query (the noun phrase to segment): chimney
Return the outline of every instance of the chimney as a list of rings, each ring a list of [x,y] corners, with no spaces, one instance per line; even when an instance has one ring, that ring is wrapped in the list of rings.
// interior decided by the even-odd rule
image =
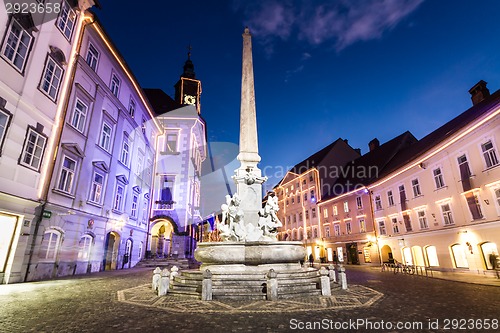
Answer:
[[[375,138],[369,142],[368,147],[369,145],[369,150],[370,152],[374,150],[380,146],[380,143],[378,139],[376,138]]]
[[[487,83],[486,81],[480,80],[479,82],[472,87],[469,91],[473,105],[476,105],[490,95],[489,89],[486,87]]]
[[[360,155],[361,155],[361,149],[359,148],[355,148],[354,151]]]

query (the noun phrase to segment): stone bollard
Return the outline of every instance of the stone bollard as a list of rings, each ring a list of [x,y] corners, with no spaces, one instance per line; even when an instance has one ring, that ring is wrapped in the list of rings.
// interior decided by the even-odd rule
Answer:
[[[202,290],[201,300],[206,301],[212,300],[212,273],[207,268],[203,273]]]
[[[329,272],[324,268],[326,267],[321,267],[321,269],[319,271],[320,276],[321,294],[323,296],[331,296],[331,292],[330,281]]]
[[[332,264],[331,263],[328,267],[329,276],[331,281],[335,283],[337,282],[336,274],[334,265]]]
[[[158,296],[163,296],[167,294],[169,286],[170,274],[170,273],[166,267],[165,269],[161,271],[161,276],[158,291]]]
[[[177,266],[173,266],[171,269],[170,278],[170,284],[172,285],[174,281],[175,277],[179,275],[179,270]]]
[[[345,290],[349,289],[347,287],[347,280],[346,276],[345,269],[341,263],[338,268],[339,282],[341,285],[341,289]]]
[[[161,275],[160,276],[161,270],[158,266],[157,268],[155,268],[153,272],[152,285],[152,291],[156,293],[158,289],[160,281]]]
[[[274,301],[278,300],[278,288],[277,273],[273,270],[275,269],[270,269],[266,276],[267,278],[267,285],[266,289],[267,295],[267,300]]]

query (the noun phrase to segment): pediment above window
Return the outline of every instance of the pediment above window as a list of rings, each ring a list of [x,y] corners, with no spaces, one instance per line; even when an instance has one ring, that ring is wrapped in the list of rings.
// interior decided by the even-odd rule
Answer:
[[[107,164],[103,161],[93,161],[92,163],[94,167],[106,173],[109,173],[109,168]]]
[[[141,188],[138,186],[134,186],[133,189],[134,192],[138,194],[142,193],[141,192]]]
[[[83,149],[77,144],[75,143],[64,143],[61,145],[63,149],[68,151],[78,156],[79,157],[83,158],[85,157]]]
[[[37,29],[32,16],[30,13],[15,13],[17,14],[13,14],[13,18],[27,31],[31,33],[34,32],[38,32],[38,29]]]
[[[125,175],[117,175],[116,177],[117,181],[118,181],[126,185],[129,183],[128,180]]]
[[[67,64],[65,55],[62,50],[55,46],[51,45],[49,47],[51,51],[50,54],[51,57],[62,66],[68,65]]]

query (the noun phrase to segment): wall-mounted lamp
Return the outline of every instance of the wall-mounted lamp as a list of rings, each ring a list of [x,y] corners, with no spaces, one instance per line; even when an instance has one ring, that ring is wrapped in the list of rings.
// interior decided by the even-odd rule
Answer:
[[[425,163],[421,162],[419,165],[420,168],[425,169],[427,168],[425,167],[427,167]]]
[[[484,202],[487,204],[485,205],[489,205],[489,200],[488,199],[484,199]]]
[[[473,254],[473,250],[472,245],[470,242],[466,242],[466,246],[467,245],[469,250],[471,254]]]

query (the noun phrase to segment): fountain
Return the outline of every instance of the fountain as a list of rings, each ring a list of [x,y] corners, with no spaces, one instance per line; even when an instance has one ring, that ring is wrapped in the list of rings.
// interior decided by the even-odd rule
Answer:
[[[258,147],[253,70],[251,36],[247,27],[243,34],[243,48],[239,152],[238,158],[240,166],[232,177],[236,184],[237,192],[232,197],[227,194],[225,203],[221,206],[222,218],[217,226],[223,241],[199,243],[194,258],[202,264],[198,271],[184,271],[174,279],[169,294],[189,294],[207,299],[217,298],[248,299],[271,299],[328,294],[330,289],[330,282],[325,291],[325,284],[319,282],[328,275],[327,279],[334,281],[334,275],[312,268],[303,268],[299,262],[305,258],[305,249],[300,241],[277,241],[277,229],[283,225],[276,215],[278,208],[277,198],[272,192],[268,196],[266,205],[262,208],[262,184],[266,181],[257,165],[261,159],[258,153]],[[273,286],[273,293],[268,292],[269,286]],[[209,295],[205,290],[210,285]]]

